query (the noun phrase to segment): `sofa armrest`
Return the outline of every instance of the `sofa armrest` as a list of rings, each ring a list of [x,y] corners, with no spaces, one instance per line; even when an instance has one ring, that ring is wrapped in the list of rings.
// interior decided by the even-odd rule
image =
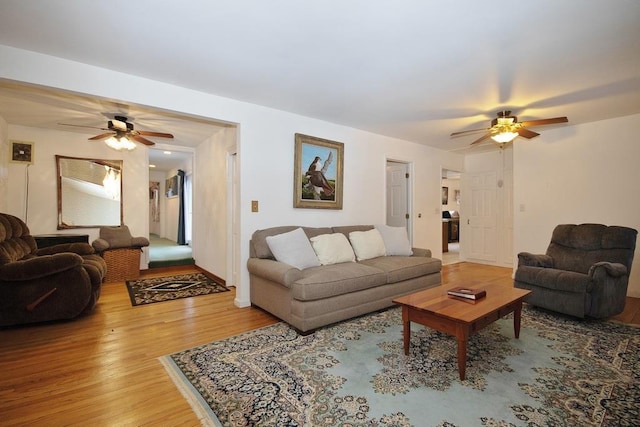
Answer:
[[[597,262],[590,267],[588,274],[589,276],[594,277],[598,274],[598,270],[602,270],[608,275],[615,278],[623,276],[628,274],[627,267],[624,265],[619,263],[601,262]]]
[[[554,263],[553,258],[547,255],[543,254],[534,254],[526,252],[522,252],[518,254],[518,266],[529,266],[533,267],[554,268]]]
[[[302,271],[288,264],[269,259],[250,258],[247,263],[248,271],[252,274],[282,285],[286,287],[290,287],[296,281],[302,277]]]
[[[83,258],[76,254],[68,252],[52,255],[45,255],[11,263],[3,265],[0,269],[0,280],[5,281],[24,281],[42,278],[64,271],[75,268],[83,264]]]
[[[431,250],[427,249],[419,248],[412,248],[413,254],[412,256],[416,256],[423,257],[431,258],[432,257],[432,253]]]

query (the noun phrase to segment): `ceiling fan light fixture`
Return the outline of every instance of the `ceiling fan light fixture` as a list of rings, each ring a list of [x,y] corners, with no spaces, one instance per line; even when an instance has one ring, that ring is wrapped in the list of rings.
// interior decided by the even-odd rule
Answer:
[[[504,144],[508,143],[512,141],[520,134],[516,133],[518,132],[504,131],[491,136],[492,139],[499,144]]]
[[[136,148],[135,142],[129,140],[126,136],[122,135],[123,136],[117,135],[109,137],[105,141],[106,145],[115,150],[120,151],[124,149],[130,151]]]

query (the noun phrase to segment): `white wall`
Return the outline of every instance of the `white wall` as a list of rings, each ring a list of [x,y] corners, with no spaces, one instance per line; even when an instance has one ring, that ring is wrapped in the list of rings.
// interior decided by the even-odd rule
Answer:
[[[545,253],[554,227],[563,223],[597,223],[626,226],[640,230],[640,166],[640,146],[637,133],[640,114],[626,117],[555,129],[546,129],[533,141],[514,145],[514,220],[515,252]],[[628,291],[629,296],[640,297],[640,256],[638,246],[635,254]]]
[[[55,155],[114,160],[123,160],[123,220],[134,235],[148,236],[148,205],[137,202],[148,199],[148,162],[145,150],[136,149],[130,152],[118,152],[107,147],[103,142],[86,140],[88,136],[72,132],[66,132],[15,125],[8,125],[8,138],[12,140],[30,141],[34,143],[34,163],[27,168],[25,164],[15,163],[8,163],[7,209],[3,211],[25,220],[32,234],[69,233],[89,234],[89,242],[98,237],[99,229],[95,228],[61,230],[57,230],[57,188]],[[28,212],[26,208],[27,173],[28,171]]]
[[[195,158],[195,167],[196,173],[194,185],[193,217],[193,255],[199,267],[229,281],[231,272],[227,272],[227,250],[229,246],[227,230],[228,226],[227,215],[227,153],[235,151],[237,143],[236,128],[231,127],[222,129],[197,147]],[[242,262],[243,268],[246,262]]]
[[[8,165],[9,153],[8,130],[8,126],[3,117],[0,117],[0,212],[8,212]]]
[[[414,233],[413,238],[414,245],[430,248],[436,257],[441,255],[440,241],[441,237],[441,169],[463,170],[462,156],[403,141],[255,105],[228,99],[129,75],[0,45],[0,77],[42,85],[217,119],[240,124],[241,130],[238,149],[238,159],[240,178],[240,252],[242,268],[235,303],[241,307],[249,304],[249,280],[245,265],[249,254],[249,240],[254,230],[284,224],[321,225],[371,223],[383,223],[385,219],[385,167],[387,158],[411,162],[412,173]],[[307,134],[345,143],[344,174],[344,209],[339,211],[292,208],[294,139],[295,132]],[[194,238],[211,239],[209,228],[199,229],[204,221],[213,221],[213,212],[193,212],[199,219],[194,225]],[[134,211],[140,200],[145,200],[141,221],[148,224],[147,179],[147,174],[140,187],[144,194],[137,200],[129,200]],[[251,199],[260,201],[260,213],[250,213]],[[200,181],[198,168],[196,172],[196,183]]]
[[[324,225],[384,222],[384,168],[386,158],[408,161],[412,164],[414,236],[415,245],[431,248],[436,256],[440,256],[441,213],[440,188],[440,169],[464,170],[462,156],[341,126],[108,70],[4,46],[0,46],[0,77],[223,120],[241,125],[238,160],[241,179],[241,275],[236,305],[249,304],[248,273],[244,267],[248,252],[248,241],[254,230],[282,224]],[[640,115],[577,126],[548,129],[532,143],[514,144],[514,197],[515,215],[514,254],[520,251],[545,252],[553,226],[562,222],[598,222],[631,226],[640,230],[639,193],[634,187],[640,180],[637,164],[640,159],[635,133]],[[345,142],[345,174],[344,209],[339,211],[292,209],[294,132]],[[125,162],[125,182],[129,182],[127,176],[145,176],[138,190],[125,190],[125,221],[137,229],[148,229],[148,208],[140,206],[139,201],[147,199],[147,160],[136,159],[133,163]],[[193,232],[206,242],[217,234],[202,225],[214,220],[215,207],[200,205]],[[38,215],[45,222],[35,221],[36,232],[52,232],[48,218],[55,220],[55,207]],[[50,130],[38,135],[10,136],[15,139],[36,140],[36,160],[41,154],[42,145],[37,141],[47,141]],[[639,269],[637,257],[628,294],[640,297]],[[260,213],[250,213],[250,200],[260,200]],[[44,192],[39,197],[55,197],[55,193]],[[198,187],[212,185],[203,181]],[[519,210],[521,203],[525,208],[524,213]]]

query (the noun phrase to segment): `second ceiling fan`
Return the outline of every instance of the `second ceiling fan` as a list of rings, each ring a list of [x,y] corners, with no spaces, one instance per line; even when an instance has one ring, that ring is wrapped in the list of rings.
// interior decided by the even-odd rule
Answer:
[[[87,126],[67,124],[61,124],[67,126],[88,127],[103,130],[107,132],[89,138],[89,140],[99,140],[107,138],[117,140],[125,139],[128,140],[132,140],[148,146],[152,146],[156,144],[144,136],[150,137],[173,138],[173,134],[149,131],[135,130],[133,124],[124,116],[116,115],[113,119],[108,121],[106,128],[102,128]],[[135,145],[131,144],[127,149],[132,149]],[[107,141],[108,145],[110,145],[108,139]],[[121,149],[114,147],[112,148]]]
[[[530,127],[568,122],[567,117],[560,117],[519,122],[516,116],[512,116],[511,111],[505,110],[498,113],[496,118],[492,120],[490,128],[476,129],[451,133],[452,137],[483,131],[486,133],[472,142],[471,145],[477,144],[487,138],[491,138],[496,142],[502,146],[519,136],[530,139],[540,134],[526,128]]]

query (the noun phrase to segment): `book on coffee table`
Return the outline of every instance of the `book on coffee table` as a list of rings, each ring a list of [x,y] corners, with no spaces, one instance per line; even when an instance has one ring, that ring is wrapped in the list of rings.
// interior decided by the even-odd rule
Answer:
[[[451,296],[459,297],[468,299],[475,300],[482,298],[486,296],[486,291],[484,290],[471,288],[461,287],[455,287],[447,291],[447,294]]]

